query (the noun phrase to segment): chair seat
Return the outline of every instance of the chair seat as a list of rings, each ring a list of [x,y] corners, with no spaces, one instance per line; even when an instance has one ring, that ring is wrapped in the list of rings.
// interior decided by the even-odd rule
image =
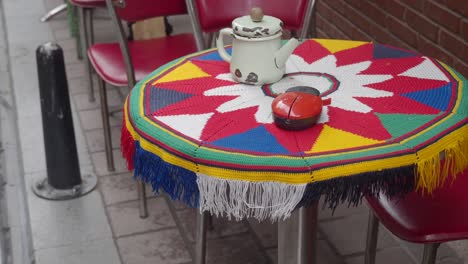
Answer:
[[[173,60],[197,51],[195,41],[192,34],[179,34],[158,39],[154,39],[129,42],[129,49],[134,67],[136,81],[140,80],[159,67]],[[88,49],[88,56],[97,73],[104,81],[115,86],[128,86],[125,66],[121,52],[118,43],[100,43],[94,45]]]
[[[452,182],[451,178],[447,179],[443,187],[434,190],[432,194],[423,194],[416,192],[410,193],[402,199],[390,199],[383,194],[380,194],[380,198],[366,197],[369,205],[379,220],[394,234],[402,239],[416,243],[443,242],[468,238],[468,170],[461,174]]]
[[[70,0],[71,4],[81,7],[87,8],[104,7],[106,6],[105,0]]]

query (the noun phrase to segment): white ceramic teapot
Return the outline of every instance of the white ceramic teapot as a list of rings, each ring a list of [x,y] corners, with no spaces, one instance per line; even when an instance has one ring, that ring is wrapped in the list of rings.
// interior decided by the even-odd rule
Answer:
[[[264,16],[263,12],[260,8],[256,7],[251,10],[250,15],[239,17],[233,20],[232,24],[232,28],[226,28],[222,29],[216,42],[218,51],[222,59],[230,63],[230,71],[236,81],[254,85],[260,85],[268,83],[273,83],[281,79],[285,72],[285,62],[299,44],[298,40],[294,38],[290,39],[285,45],[281,46],[282,27],[283,23],[280,19],[270,16]],[[232,36],[233,40],[232,45],[232,56],[228,54],[224,47],[223,36],[225,35]]]

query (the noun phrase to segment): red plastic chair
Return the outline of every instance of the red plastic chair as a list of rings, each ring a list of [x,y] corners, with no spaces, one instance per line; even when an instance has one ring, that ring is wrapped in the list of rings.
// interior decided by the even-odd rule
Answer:
[[[94,43],[93,11],[97,8],[105,8],[106,6],[105,0],[69,0],[71,4],[78,7],[78,13],[80,25],[80,33],[79,31],[81,48],[85,70],[87,77],[89,85],[89,101],[92,102],[95,100],[94,93],[91,69],[87,56],[86,56],[88,48]]]
[[[309,27],[314,6],[315,0],[261,0],[239,1],[207,0],[186,0],[189,13],[191,18],[198,49],[202,50],[211,46],[213,33],[217,32],[221,29],[227,27],[231,27],[232,20],[240,16],[248,15],[252,7],[256,6],[261,7],[266,15],[270,15],[278,18],[283,21],[285,29],[290,30],[301,39],[308,37]],[[208,33],[210,38],[205,44],[204,33]]]
[[[468,170],[465,170],[452,181],[450,176],[445,182],[443,186],[437,189],[431,194],[422,194],[419,192],[414,192],[409,194],[402,199],[390,199],[382,193],[379,198],[367,196],[366,199],[371,210],[369,216],[368,233],[365,258],[365,264],[373,264],[375,261],[375,256],[378,227],[379,221],[391,232],[398,237],[407,241],[424,244],[423,264],[431,264],[435,263],[438,246],[443,242],[455,240],[468,239]]]
[[[117,32],[118,42],[112,43],[98,43],[89,47],[87,54],[92,65],[98,76],[101,111],[104,131],[106,158],[109,172],[114,170],[114,163],[112,151],[110,126],[108,117],[109,113],[106,92],[106,83],[119,87],[134,87],[137,82],[159,67],[175,59],[196,51],[196,45],[192,34],[182,34],[145,40],[128,41],[122,25],[121,20],[131,23],[155,17],[186,14],[186,6],[184,0],[173,0],[169,1],[157,0],[105,0],[112,22]],[[146,218],[147,214],[144,183],[138,182],[138,188],[140,207],[140,216]]]

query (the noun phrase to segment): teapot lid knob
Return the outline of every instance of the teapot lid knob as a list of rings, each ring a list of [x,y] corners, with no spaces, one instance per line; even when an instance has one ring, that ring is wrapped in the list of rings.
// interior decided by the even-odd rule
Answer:
[[[253,22],[261,22],[263,18],[264,14],[262,9],[259,7],[253,7],[250,12],[250,16]]]

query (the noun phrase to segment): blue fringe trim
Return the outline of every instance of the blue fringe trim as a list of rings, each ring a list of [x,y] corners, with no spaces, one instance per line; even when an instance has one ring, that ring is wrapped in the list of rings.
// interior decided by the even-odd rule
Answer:
[[[198,207],[199,203],[199,192],[196,180],[197,180],[196,173],[168,163],[164,161],[156,155],[141,148],[139,142],[135,140],[134,172],[134,177],[143,181],[143,182],[151,184],[154,193],[159,193],[161,188],[166,193],[174,200],[179,200],[191,207]]]
[[[362,198],[367,195],[378,196],[381,191],[391,197],[402,197],[406,194],[413,191],[415,187],[415,181],[413,176],[414,166],[410,166],[395,169],[385,170],[378,173],[374,172],[332,179],[330,180],[308,184],[303,197],[297,207],[307,206],[324,196],[324,207],[328,207],[333,210],[339,205],[347,202],[349,206],[353,205],[356,206],[362,202]],[[199,193],[196,173],[168,163],[164,161],[156,155],[141,148],[139,142],[135,140],[134,173],[134,177],[150,184],[154,192],[158,193],[161,189],[166,193],[174,200],[179,200],[191,207],[199,207]]]

